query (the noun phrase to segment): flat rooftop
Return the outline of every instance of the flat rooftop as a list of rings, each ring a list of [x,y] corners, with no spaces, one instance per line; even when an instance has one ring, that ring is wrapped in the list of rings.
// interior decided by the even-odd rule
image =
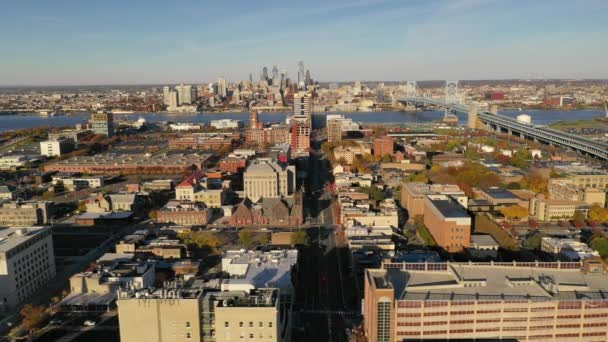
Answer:
[[[429,196],[429,199],[432,203],[440,212],[445,218],[470,218],[469,214],[465,211],[463,207],[449,198],[434,199]]]
[[[46,231],[50,231],[50,228],[46,227],[13,227],[9,228],[0,228],[0,253],[5,253],[35,237],[41,233]]]
[[[508,190],[500,188],[489,188],[484,191],[486,194],[494,198],[499,199],[517,199],[518,197]]]
[[[599,299],[608,300],[608,275],[596,274],[584,274],[578,269],[559,269],[532,267],[515,267],[461,263],[448,263],[446,270],[418,271],[395,269],[384,270],[376,269],[369,271],[378,286],[394,289],[396,298],[402,300],[529,300],[535,301],[556,300],[570,300]]]

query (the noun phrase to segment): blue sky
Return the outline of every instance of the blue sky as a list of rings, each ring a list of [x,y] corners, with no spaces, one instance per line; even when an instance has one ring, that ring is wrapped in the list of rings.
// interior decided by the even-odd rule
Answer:
[[[295,1],[287,0],[178,1],[132,0],[83,1],[79,0],[21,0],[4,3],[0,8],[0,85],[39,85],[210,82],[223,75],[230,81],[246,79],[251,72],[256,80],[262,67],[276,65],[295,77],[298,60],[303,60],[314,78],[322,81],[534,78],[608,78],[608,0],[602,0],[324,0]]]

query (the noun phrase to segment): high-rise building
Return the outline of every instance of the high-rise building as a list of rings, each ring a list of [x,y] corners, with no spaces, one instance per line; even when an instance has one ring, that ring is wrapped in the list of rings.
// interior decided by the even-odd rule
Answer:
[[[601,260],[587,259],[582,262],[565,262],[419,263],[383,263],[380,269],[366,269],[364,277],[364,323],[365,335],[368,342],[386,342],[432,340],[502,340],[525,341],[535,340],[550,341],[607,341],[608,298],[604,295],[608,289],[608,275]]]
[[[310,135],[311,131],[310,126],[310,122],[300,122],[293,120],[291,123],[291,147],[293,151],[300,152],[310,151]]]
[[[187,85],[179,84],[181,85],[175,87],[176,92],[177,90],[178,101],[178,105],[191,104],[192,102],[192,87],[191,85]]]
[[[169,101],[170,87],[168,86],[164,86],[163,89],[163,100],[164,104],[168,106],[169,105]]]
[[[178,92],[176,91],[170,91],[169,94],[169,102],[167,106],[167,110],[170,111],[176,111],[179,103],[178,96]]]
[[[253,109],[250,112],[249,128],[260,128],[259,126],[259,122],[258,111]]]
[[[312,93],[308,92],[300,92],[294,93],[293,104],[293,116],[298,117],[307,118],[308,121],[310,121],[313,111],[313,98]]]
[[[275,64],[272,69],[271,79],[272,81],[272,86],[276,86],[280,85],[280,82],[278,69]]]
[[[268,81],[269,79],[268,73],[268,69],[265,65],[262,70],[261,82],[262,81]]]
[[[114,135],[113,119],[113,114],[101,111],[96,113],[92,113],[90,121],[92,131],[96,134],[107,135],[105,136],[110,137]]]
[[[327,121],[327,136],[328,142],[332,143],[339,142],[342,140],[342,120],[338,119],[331,119]]]
[[[306,86],[311,85],[312,85],[312,79],[310,74],[310,70],[306,70],[305,77],[305,82]]]
[[[258,160],[247,168],[243,175],[245,196],[255,203],[261,198],[275,198],[283,196],[288,197],[293,196],[295,189],[296,179],[295,181],[296,173],[295,166],[282,166],[274,162],[266,160]]]
[[[226,81],[224,77],[218,77],[217,86],[217,93],[219,97],[224,98],[227,96],[227,85]]]
[[[55,275],[55,268],[51,227],[29,227],[27,228],[5,228],[0,230],[0,310],[14,308],[19,304],[24,302],[28,297],[47,284]]]
[[[299,89],[304,90],[305,88],[305,74],[304,63],[303,61],[299,61],[298,64],[298,72],[297,79],[298,83],[297,85]]]

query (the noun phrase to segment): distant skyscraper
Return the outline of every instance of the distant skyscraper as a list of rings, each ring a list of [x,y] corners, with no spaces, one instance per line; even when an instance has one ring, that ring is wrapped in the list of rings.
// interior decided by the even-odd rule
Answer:
[[[225,98],[227,95],[227,85],[226,81],[223,77],[219,77],[217,82],[218,90],[217,88],[217,93],[221,98]]]
[[[272,85],[274,86],[278,86],[280,82],[278,69],[275,64],[275,66],[273,66],[272,71],[271,77],[272,81]]]
[[[104,112],[99,112],[95,113],[92,113],[90,121],[91,123],[91,127],[94,133],[97,134],[105,135],[109,137],[113,136],[114,132],[113,121],[113,114]]]
[[[163,89],[163,101],[165,105],[169,105],[169,99],[170,87],[168,86],[164,86]]]
[[[249,80],[252,84],[253,82],[253,76],[250,72],[249,76]]]
[[[268,69],[265,65],[262,70],[262,80],[264,80],[268,81],[269,77],[268,76]]]
[[[312,84],[312,80],[310,74],[310,70],[306,70],[305,77],[305,82],[306,86],[308,86]]]
[[[178,96],[178,92],[176,91],[170,91],[169,96],[169,102],[167,106],[167,110],[170,111],[176,111],[179,104]]]
[[[297,76],[298,86],[300,89],[304,89],[305,87],[305,74],[304,63],[303,61],[299,61],[298,64],[298,74]]]

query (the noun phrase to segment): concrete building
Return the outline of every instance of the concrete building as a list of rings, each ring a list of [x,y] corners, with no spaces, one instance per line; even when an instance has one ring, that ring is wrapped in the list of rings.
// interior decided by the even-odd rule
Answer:
[[[583,211],[586,217],[589,207],[585,202],[562,199],[547,199],[544,195],[540,194],[531,199],[531,206],[532,210],[530,214],[540,221],[549,221],[563,219],[571,219],[576,211]]]
[[[476,258],[489,258],[496,259],[498,255],[498,251],[500,246],[496,240],[490,235],[482,234],[471,234],[471,242],[469,247],[467,251],[470,255]]]
[[[373,148],[374,156],[379,156],[392,155],[394,151],[394,139],[391,137],[386,136],[388,137],[383,137],[374,139],[373,142]]]
[[[313,94],[309,92],[298,92],[294,93],[293,102],[293,116],[297,118],[299,117],[306,118],[310,123],[313,110]]]
[[[295,166],[282,166],[273,161],[263,160],[258,160],[249,166],[244,173],[244,188],[245,196],[256,203],[260,198],[274,198],[283,196],[290,197],[294,195],[296,184],[296,173]]]
[[[334,157],[337,161],[344,160],[348,164],[352,164],[356,156],[360,156],[371,153],[371,149],[359,144],[355,146],[346,146],[348,147],[340,146],[336,147],[333,151]]]
[[[92,131],[96,134],[105,135],[108,137],[112,137],[114,134],[114,119],[112,113],[102,112],[98,112],[93,114],[92,112],[90,122]]]
[[[426,195],[435,194],[441,194],[450,196],[455,199],[466,208],[468,198],[464,193],[457,185],[447,184],[431,184],[433,185],[417,182],[403,182],[401,189],[401,206],[407,210],[409,218],[412,219],[418,216],[424,216],[424,204]]]
[[[574,184],[574,179],[563,179],[550,179],[547,186],[550,199],[557,199],[575,201],[583,202],[589,205],[597,204],[601,207],[605,207],[606,201],[606,192],[604,188],[584,187],[580,187]]]
[[[187,85],[181,84],[174,87],[177,94],[178,104],[179,106],[193,103],[192,98],[192,85]]]
[[[228,119],[219,119],[217,120],[211,120],[210,125],[212,127],[219,129],[237,129],[243,127],[243,125],[242,121],[238,120]]]
[[[427,195],[425,199],[424,216],[424,225],[426,226],[436,242],[440,247],[451,253],[457,252],[461,252],[470,245],[471,227],[471,217],[461,205],[446,195]]]
[[[6,202],[0,205],[0,226],[25,226],[42,225],[47,224],[52,213],[51,212],[53,202],[47,201],[27,201],[18,200],[14,201]]]
[[[577,261],[589,258],[595,258],[599,257],[599,253],[591,248],[585,243],[572,239],[561,239],[549,237],[542,237],[540,249],[544,252],[552,255],[557,259],[561,259],[571,261]]]
[[[52,184],[56,186],[63,186],[65,191],[77,191],[82,189],[91,188],[98,188],[104,186],[104,177],[98,176],[85,176],[77,174],[64,173],[60,173],[52,176]]]
[[[380,269],[366,269],[364,279],[364,328],[368,342],[388,342],[422,340],[471,340],[475,339],[494,340],[593,341],[607,341],[608,300],[604,294],[608,289],[608,275],[602,273],[603,269],[601,261],[589,260],[583,263],[561,263],[541,262],[519,263],[384,263]]]
[[[338,119],[331,119],[327,121],[326,133],[328,142],[333,143],[337,143],[341,142],[342,138],[342,121]]]
[[[495,210],[497,211],[504,207],[515,206],[519,206],[525,208],[529,208],[529,199],[525,198],[521,198],[515,193],[511,191],[506,189],[499,188],[493,187],[495,188],[481,189],[476,189],[475,193],[479,199],[485,200],[492,204]]]
[[[49,140],[40,142],[40,154],[43,156],[52,157],[56,156],[60,156],[63,154],[70,152],[74,149],[74,141],[71,139],[61,138],[54,140]]]
[[[185,288],[174,288],[152,289],[119,292],[118,307],[120,338],[121,342],[140,342],[210,341],[217,342],[224,341],[259,340],[275,342],[289,341],[289,315],[282,313],[283,309],[279,303],[279,291],[275,289],[259,289],[248,292],[238,291],[221,292],[217,291],[206,291],[200,288],[187,287]]]
[[[6,228],[0,229],[0,310],[14,308],[19,304],[24,302],[27,298],[39,289],[46,286],[47,282],[55,276],[55,267],[51,229],[47,227],[28,227],[26,228]]]
[[[114,295],[117,290],[132,287],[136,289],[148,288],[154,286],[155,278],[155,267],[154,263],[147,261],[131,261],[133,255],[127,254],[115,254],[111,253],[106,255],[96,262],[96,267],[93,271],[88,271],[75,274],[69,279],[71,296],[82,294],[106,294],[110,293]]]

